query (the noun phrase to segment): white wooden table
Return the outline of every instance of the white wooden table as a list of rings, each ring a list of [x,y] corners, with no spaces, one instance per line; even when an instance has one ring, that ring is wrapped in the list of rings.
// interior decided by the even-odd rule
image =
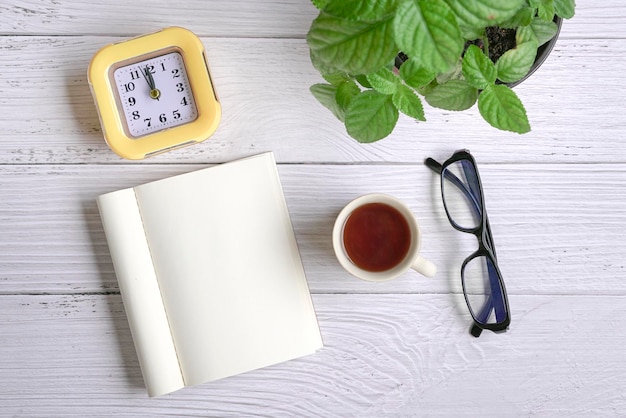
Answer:
[[[577,17],[565,23],[557,47],[541,69],[515,90],[526,105],[533,131],[523,136],[496,131],[481,120],[476,109],[458,115],[427,108],[428,123],[419,125],[403,117],[392,137],[372,145],[360,145],[347,136],[341,124],[310,95],[308,87],[322,80],[310,63],[304,35],[317,11],[305,0],[169,1],[3,0],[0,6],[0,416],[72,417],[113,416],[322,416],[326,417],[447,416],[626,416],[626,126],[626,4],[620,0],[578,0]],[[95,202],[102,193],[270,150],[275,152],[326,348],[314,355],[154,399],[147,398]],[[222,126],[210,141],[140,162],[123,161],[105,145],[86,78],[87,66],[94,52],[104,44],[171,25],[187,26],[204,41],[223,110]],[[511,304],[512,322],[507,334],[484,333],[478,340],[469,335],[470,318],[461,293],[459,266],[476,244],[451,228],[442,209],[438,179],[422,163],[429,156],[443,161],[459,148],[469,148],[479,163],[494,237]],[[334,217],[350,199],[369,192],[385,192],[403,199],[413,209],[424,231],[422,252],[439,266],[438,276],[429,280],[413,272],[384,285],[364,282],[345,274],[334,257],[330,237]]]

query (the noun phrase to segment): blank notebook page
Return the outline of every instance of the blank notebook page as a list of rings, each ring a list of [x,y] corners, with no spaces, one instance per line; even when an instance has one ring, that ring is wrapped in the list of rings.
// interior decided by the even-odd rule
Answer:
[[[232,375],[312,353],[323,346],[274,160],[271,152],[257,156],[135,187],[135,192],[185,383],[191,385]]]

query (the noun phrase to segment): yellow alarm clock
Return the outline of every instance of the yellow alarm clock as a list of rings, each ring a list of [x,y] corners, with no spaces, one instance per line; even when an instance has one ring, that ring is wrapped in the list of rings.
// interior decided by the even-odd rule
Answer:
[[[160,31],[106,46],[95,54],[89,66],[88,79],[99,115],[105,140],[112,150],[122,157],[129,159],[140,159],[205,140],[212,135],[217,128],[221,117],[221,107],[214,90],[203,46],[199,38],[187,29],[176,27],[170,27]]]

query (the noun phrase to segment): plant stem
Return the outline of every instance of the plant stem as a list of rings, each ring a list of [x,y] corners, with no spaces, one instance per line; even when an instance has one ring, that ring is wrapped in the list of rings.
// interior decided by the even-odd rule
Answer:
[[[488,57],[490,57],[489,52],[489,41],[487,32],[486,30],[482,39],[483,43],[483,50],[484,54]]]

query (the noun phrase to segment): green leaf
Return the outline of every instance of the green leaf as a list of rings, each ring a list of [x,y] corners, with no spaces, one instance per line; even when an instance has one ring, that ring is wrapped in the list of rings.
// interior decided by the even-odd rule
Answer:
[[[404,85],[400,85],[396,92],[392,97],[392,101],[399,111],[409,116],[421,121],[426,121],[422,103],[420,98],[414,93],[412,89]]]
[[[553,21],[555,13],[555,9],[553,0],[542,0],[538,6],[537,15],[542,19],[546,21]]]
[[[345,119],[346,128],[348,133],[359,142],[366,143],[374,142],[388,136],[393,130],[397,121],[399,116],[397,108],[392,104],[392,96],[382,94],[375,91],[369,90],[361,93],[352,99],[352,101],[346,112]]]
[[[329,2],[331,0],[312,0],[312,3],[317,9],[322,10],[324,9]]]
[[[526,0],[446,0],[458,18],[459,24],[466,27],[474,28],[478,28],[496,25],[513,17],[524,4]]]
[[[504,28],[513,29],[530,25],[535,15],[535,8],[529,7],[522,7],[513,17],[503,22],[498,25],[499,27]]]
[[[347,109],[353,98],[361,92],[360,88],[357,85],[354,81],[346,81],[337,86],[337,90],[335,95],[335,99],[337,103],[344,111]]]
[[[530,125],[527,118],[526,111],[520,100],[512,89],[504,85],[492,85],[481,92],[478,101],[479,112],[486,121],[494,127],[498,129],[520,133],[520,134],[530,132]]]
[[[435,77],[435,73],[426,69],[417,61],[413,59],[409,59],[402,64],[400,68],[400,77],[410,86],[417,89],[429,84]]]
[[[570,19],[574,17],[575,11],[575,0],[554,0],[554,6],[556,14],[560,17],[566,19]]]
[[[376,72],[366,75],[368,81],[372,87],[377,91],[384,94],[393,94],[397,89],[397,87],[400,81],[398,77],[394,75],[391,71],[386,68],[384,68]]]
[[[350,74],[367,74],[378,70],[393,60],[398,51],[397,47],[393,39],[393,26],[391,17],[372,23],[358,22],[342,19],[322,12],[313,22],[307,36],[307,41],[310,49],[312,62],[321,72],[326,73],[332,68],[337,72],[344,72]]]
[[[367,76],[362,74],[360,75],[356,75],[355,78],[358,83],[362,86],[366,88],[372,88],[372,86],[367,79]]]
[[[485,34],[485,29],[484,27],[480,28],[472,28],[465,26],[461,25],[458,27],[460,27],[463,39],[469,40],[473,40],[483,38]]]
[[[425,97],[426,101],[432,106],[447,110],[458,111],[465,110],[471,108],[477,100],[478,94],[478,90],[463,80],[451,80],[445,83],[435,86]]]
[[[319,54],[312,50],[309,50],[310,59],[313,65],[322,75],[329,74],[336,74],[340,72],[340,70],[329,65],[321,61]]]
[[[316,84],[312,86],[311,85],[310,90],[313,95],[321,104],[332,112],[342,123],[345,119],[345,113],[341,106],[336,102],[337,87],[332,85],[326,84]]]
[[[400,49],[410,57],[417,60],[427,69],[433,72],[446,72],[455,65],[463,50],[464,42],[458,24],[450,7],[442,0],[413,0],[402,3],[398,8],[394,22],[394,31],[395,39]]]
[[[452,69],[447,72],[438,74],[437,73],[436,80],[440,85],[451,80],[464,80],[462,69],[462,61],[460,58],[457,63]]]
[[[525,76],[529,71],[533,64],[537,54],[537,42],[533,41],[529,41],[518,45],[515,49],[509,50],[502,55],[497,61],[496,66],[498,79],[504,82],[514,82],[519,80]]]
[[[483,52],[477,45],[470,45],[466,51],[463,59],[462,66],[463,75],[468,83],[472,86],[478,89],[482,89],[491,84],[495,83],[497,76],[496,68],[494,64]]]
[[[520,44],[528,40],[529,40],[529,35],[525,32],[530,31],[534,35],[534,39],[540,47],[554,37],[560,28],[552,21],[547,22],[543,19],[536,17],[529,26],[526,26],[518,30],[515,36],[517,43]]]
[[[432,93],[432,92],[439,84],[436,79],[430,83],[418,89],[417,88],[417,92],[423,96],[426,96]]]
[[[516,44],[520,44],[531,41],[538,42],[537,36],[533,30],[531,26],[525,26],[517,29],[516,34]]]
[[[344,82],[349,81],[351,80],[350,76],[344,73],[335,73],[333,74],[324,74],[323,77],[326,81],[335,86],[338,86]]]
[[[329,1],[324,11],[329,14],[340,17],[352,20],[365,21],[377,21],[393,13],[396,8],[398,0],[336,0],[334,1]]]

